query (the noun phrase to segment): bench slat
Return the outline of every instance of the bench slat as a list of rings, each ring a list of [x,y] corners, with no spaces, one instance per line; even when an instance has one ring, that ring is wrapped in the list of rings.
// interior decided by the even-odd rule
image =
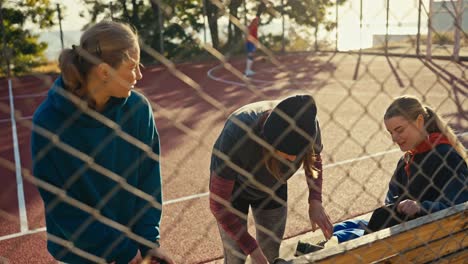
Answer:
[[[462,263],[466,264],[468,257],[468,249],[466,248],[464,248],[464,249],[460,251],[444,257],[444,259],[438,260],[438,263],[441,264],[449,264],[447,263],[453,264],[457,264]]]
[[[404,251],[400,253],[385,259],[379,260],[386,263],[423,263],[431,261],[437,259],[455,252],[463,248],[468,247],[468,242],[467,233],[464,231],[457,233],[453,235],[450,235],[435,241],[431,241],[424,245],[419,247]]]
[[[371,263],[377,261],[396,255],[409,249],[419,247],[428,243],[459,232],[466,234],[468,230],[467,213],[468,202],[437,212],[433,214],[418,218],[396,226],[382,230],[348,242],[342,243],[337,246],[299,257],[290,263],[341,263],[345,264],[354,263]]]

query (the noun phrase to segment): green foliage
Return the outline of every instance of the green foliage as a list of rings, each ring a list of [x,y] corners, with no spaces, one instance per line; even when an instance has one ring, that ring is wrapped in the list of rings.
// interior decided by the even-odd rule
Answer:
[[[90,24],[98,21],[102,19],[110,19],[112,14],[112,19],[126,22],[132,25],[138,30],[138,34],[145,43],[158,52],[162,53],[161,42],[161,30],[163,39],[164,56],[170,59],[174,59],[183,56],[190,57],[200,52],[200,49],[196,43],[194,37],[189,33],[200,31],[203,27],[201,16],[202,18],[201,0],[160,0],[164,5],[161,10],[155,1],[139,1],[125,0],[113,1],[112,12],[107,2],[101,1],[83,1],[89,7],[88,11],[91,16]],[[149,62],[155,60],[143,51],[141,60],[144,62]],[[160,19],[160,13],[163,17]],[[159,22],[162,21],[162,26]]]
[[[454,37],[452,33],[451,35],[447,33],[440,33],[436,32],[432,41],[432,42],[437,44],[441,46],[443,46],[447,44],[454,44]]]
[[[335,8],[335,4],[342,5],[347,1],[345,0],[298,0],[268,1],[267,5],[257,3],[264,3],[267,1],[246,0],[246,6],[251,7],[249,13],[251,17],[256,11],[262,13],[261,18],[260,33],[262,27],[272,22],[275,17],[280,18],[281,13],[296,25],[295,30],[299,31],[312,28],[316,31],[310,37],[313,39],[317,38],[319,28],[330,31],[337,27],[333,17],[330,21],[330,11]],[[312,44],[309,38],[305,39],[295,32],[290,33],[286,36],[285,43],[289,50],[309,50],[313,48],[327,47],[328,43],[319,40]],[[265,35],[259,34],[260,40],[264,45],[276,51],[281,50],[282,44],[282,38],[273,34]],[[302,35],[307,35],[310,30],[305,30]]]
[[[2,51],[4,52],[0,58],[1,70],[2,75],[7,75],[7,61],[9,61],[10,69],[15,76],[23,73],[30,72],[32,68],[46,63],[45,52],[47,44],[43,42],[39,42],[39,35],[31,33],[29,29],[23,29],[27,21],[32,23],[40,28],[45,28],[53,26],[54,22],[53,18],[55,10],[50,5],[49,0],[28,0],[12,3],[8,1],[3,1],[2,9],[3,25],[5,36],[5,46],[2,45]],[[0,30],[0,38],[3,45],[3,30]]]
[[[455,37],[453,32],[435,32],[432,36],[432,44],[435,44],[441,46],[450,45],[454,45],[455,41]],[[463,46],[468,45],[468,35],[463,32],[461,32],[460,37],[460,45]],[[415,36],[413,37],[409,37],[407,41],[405,42],[409,43],[414,47],[415,47],[417,43],[416,42],[417,40]],[[422,45],[426,45],[427,43],[427,35],[421,35],[420,38],[420,44]]]
[[[198,0],[181,0],[179,1],[171,1],[175,3],[172,16],[167,17],[164,31],[165,47],[166,54],[168,58],[189,58],[201,52],[201,49],[197,43],[198,37],[197,32],[201,32],[203,28],[202,19],[203,11],[200,7],[202,2]]]
[[[279,15],[282,11],[291,19],[299,25],[318,29],[319,25],[329,32],[336,27],[336,22],[327,20],[329,9],[335,5],[336,1],[328,0],[284,0],[284,7],[280,5],[278,1],[268,1],[268,5],[264,5],[265,1],[253,0],[230,0],[215,2],[208,0],[162,0],[158,1],[146,0],[123,0],[113,1],[113,8],[111,13],[108,1],[100,0],[93,1],[83,0],[88,6],[92,24],[104,18],[110,18],[112,14],[113,19],[125,21],[133,25],[137,28],[142,40],[148,45],[170,59],[189,58],[204,52],[198,43],[203,31],[203,12],[206,11],[213,47],[224,53],[234,53],[238,50],[243,50],[245,34],[230,21],[222,26],[228,28],[218,30],[218,21],[221,16],[226,17],[218,4],[222,4],[231,17],[237,18],[242,23],[246,18],[251,19],[256,13],[261,13],[261,26],[271,23],[274,17]],[[260,33],[261,42],[275,50],[281,50],[281,37],[272,35],[264,36]],[[143,51],[142,60],[147,62],[153,59]],[[227,39],[218,36],[218,31],[227,33]],[[160,10],[158,5],[162,1],[164,8]],[[338,4],[343,4],[346,0],[338,0]],[[160,24],[160,14],[162,14],[163,24]],[[160,46],[163,42],[164,52]],[[306,43],[297,45],[302,47]]]
[[[282,50],[282,36],[280,35],[274,35],[270,33],[269,34],[260,36],[259,39],[260,42],[266,47],[270,50],[278,52]],[[289,39],[285,39],[285,46],[286,46],[290,45],[290,41]]]
[[[288,0],[284,6],[284,13],[286,14],[298,24],[312,27],[317,28],[318,26],[323,24],[327,30],[331,30],[337,25],[331,21],[327,21],[326,17],[328,10],[336,4],[336,1],[326,0]],[[340,5],[344,4],[346,0],[338,0],[338,4]]]

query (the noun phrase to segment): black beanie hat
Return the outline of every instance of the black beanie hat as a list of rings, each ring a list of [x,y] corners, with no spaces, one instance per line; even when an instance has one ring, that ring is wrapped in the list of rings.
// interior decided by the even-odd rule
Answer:
[[[315,102],[312,96],[308,95],[296,95],[283,100],[274,108],[272,112],[266,120],[263,129],[263,133],[265,140],[277,150],[290,155],[299,155],[312,143],[297,131],[300,129],[310,137],[314,138],[316,134],[316,128],[315,121],[317,110]],[[284,119],[282,113],[292,119],[290,120]]]

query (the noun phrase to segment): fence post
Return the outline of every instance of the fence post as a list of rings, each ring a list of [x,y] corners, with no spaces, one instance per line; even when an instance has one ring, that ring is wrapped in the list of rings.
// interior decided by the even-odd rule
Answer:
[[[162,8],[158,3],[158,21],[160,28],[160,54],[164,55],[164,43],[163,36],[164,24],[163,26],[164,21],[163,17],[163,13],[161,9]]]
[[[363,18],[363,0],[360,0],[360,32],[359,36],[360,42],[359,47],[360,45],[359,50],[360,55],[362,51],[362,28],[363,24],[362,26]]]
[[[420,35],[421,19],[422,1],[423,0],[419,0],[418,9],[418,17],[417,28],[416,45],[416,53],[418,57],[420,54],[420,39],[421,33]]]
[[[61,24],[62,18],[61,13],[60,4],[57,3],[56,6],[57,11],[58,15],[59,23],[60,36],[62,51],[64,48],[64,42],[63,37],[62,22]]]
[[[113,7],[113,3],[111,0],[109,3],[110,12],[111,20],[113,21],[114,20]]]
[[[284,5],[284,0],[281,0],[281,8],[282,24],[282,47],[281,49],[283,54],[285,51],[285,22]]]
[[[336,29],[335,34],[335,52],[339,51],[338,50],[338,18],[339,20],[338,15],[338,10],[339,12],[338,5],[338,0],[334,1],[336,2],[336,11],[335,9],[336,14],[335,18],[336,22],[335,29]]]
[[[247,15],[248,11],[247,8],[246,1],[243,1],[244,15],[244,25],[247,27],[249,23],[248,18],[247,20]]]
[[[388,48],[389,36],[388,38],[389,32],[389,6],[390,0],[387,0],[386,3],[386,26],[385,43],[385,54],[387,57],[388,53]]]
[[[315,37],[314,46],[314,51],[317,52],[318,50],[318,27],[319,27],[317,10],[318,1],[316,0],[315,2],[315,6],[316,8],[314,12],[315,18],[315,23],[314,39]]]
[[[204,36],[204,44],[208,43],[207,42],[207,38],[206,21],[207,12],[206,9],[206,1],[208,0],[203,0],[202,4],[203,6],[203,22],[204,28],[203,26]]]
[[[8,79],[9,79],[11,75],[10,66],[10,62],[11,50],[10,52],[7,46],[6,35],[5,25],[4,24],[3,13],[2,9],[3,9],[2,3],[3,5],[3,1],[0,1],[0,18],[1,22],[0,27],[2,34],[2,55],[4,56],[6,64],[6,70],[7,70],[6,74]]]
[[[427,60],[431,60],[432,58],[432,24],[433,0],[429,0],[429,5],[428,24],[428,30],[427,39],[426,58]]]
[[[462,24],[463,4],[463,0],[458,0],[457,5],[455,9],[455,18],[454,22],[455,25],[454,40],[453,57],[454,61],[459,62],[460,41],[460,32]]]

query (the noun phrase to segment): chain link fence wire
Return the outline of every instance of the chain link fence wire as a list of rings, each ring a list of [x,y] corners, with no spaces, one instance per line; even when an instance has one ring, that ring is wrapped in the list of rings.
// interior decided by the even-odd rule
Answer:
[[[269,194],[274,201],[288,208],[288,220],[284,237],[280,237],[264,226],[254,223],[253,218],[232,207],[230,202],[215,195],[210,196],[241,220],[248,221],[250,233],[263,232],[276,242],[310,233],[307,197],[309,191],[302,168],[288,180],[288,202],[277,195],[274,190],[258,181],[253,173],[232,161],[228,154],[212,148],[227,118],[235,109],[252,102],[281,99],[294,94],[311,94],[316,100],[324,148],[321,154],[323,162],[323,205],[334,223],[370,212],[382,205],[396,164],[402,153],[394,147],[383,123],[384,110],[396,96],[407,94],[415,95],[441,115],[456,132],[460,141],[467,146],[468,81],[466,75],[468,1],[371,1],[365,0],[330,2],[323,14],[324,22],[315,27],[298,23],[298,19],[288,15],[295,1],[263,1],[268,7],[261,19],[255,64],[256,75],[249,77],[244,75],[245,56],[214,47],[210,39],[205,7],[209,3],[216,11],[221,41],[229,34],[228,25],[248,35],[247,25],[254,15],[259,1],[240,1],[237,14],[230,10],[233,1],[207,0],[193,2],[204,10],[201,17],[196,18],[205,26],[199,31],[180,17],[174,16],[176,6],[162,0],[141,3],[157,6],[166,28],[176,23],[210,59],[182,62],[183,56],[169,58],[164,43],[155,48],[152,39],[139,38],[141,51],[155,62],[146,67],[139,91],[146,95],[154,111],[162,148],[161,157],[146,144],[125,132],[119,125],[88,106],[71,93],[60,94],[80,106],[80,113],[73,114],[61,127],[68,128],[82,111],[112,131],[91,153],[83,153],[43,127],[32,125],[31,117],[35,109],[44,98],[57,75],[37,73],[28,77],[7,76],[1,83],[0,107],[2,143],[0,167],[5,183],[2,187],[0,218],[6,226],[21,225],[17,234],[1,233],[0,243],[12,243],[0,250],[5,258],[13,255],[20,242],[16,237],[45,231],[47,239],[92,262],[105,263],[105,257],[120,240],[108,245],[104,256],[95,256],[75,246],[75,240],[96,221],[122,232],[121,239],[127,238],[149,247],[157,247],[156,241],[149,241],[133,232],[131,228],[105,216],[101,210],[117,192],[125,190],[148,203],[130,222],[135,222],[149,209],[163,210],[161,243],[178,263],[203,263],[222,259],[222,247],[215,219],[209,210],[208,197],[210,155],[214,155],[247,181],[249,186]],[[143,159],[161,161],[164,197],[162,204],[151,195],[128,183],[125,174],[119,175],[96,162],[96,153],[107,150],[107,143],[115,137],[134,146],[143,153],[126,172],[130,174],[139,167]],[[39,154],[38,160],[53,148],[79,159],[84,164],[61,186],[56,186],[32,176],[28,139],[32,130],[50,142]],[[66,240],[44,230],[44,215],[62,202],[82,210],[89,216]],[[93,170],[116,184],[95,207],[68,195],[67,188],[82,177],[86,170]],[[53,194],[56,200],[40,213],[28,214],[27,208],[38,195],[28,196],[35,186]],[[293,170],[293,165],[274,153],[273,147],[241,120],[230,118],[232,122],[251,139]],[[78,39],[64,28],[60,48],[80,43]],[[109,1],[107,18],[115,18],[120,11]],[[453,239],[466,240],[466,232],[453,234]],[[18,197],[19,208],[8,203],[11,196]],[[314,140],[298,127],[292,127],[302,136]],[[302,1],[310,5],[329,1]],[[396,246],[388,242],[388,252],[395,250]],[[414,241],[423,240],[418,233],[414,233]],[[58,56],[59,50],[49,51],[52,57]],[[280,113],[290,124],[296,121]],[[4,55],[2,62],[14,67]],[[90,61],[100,59],[84,54]],[[123,118],[132,118],[133,111]],[[62,21],[68,19],[61,13]]]

